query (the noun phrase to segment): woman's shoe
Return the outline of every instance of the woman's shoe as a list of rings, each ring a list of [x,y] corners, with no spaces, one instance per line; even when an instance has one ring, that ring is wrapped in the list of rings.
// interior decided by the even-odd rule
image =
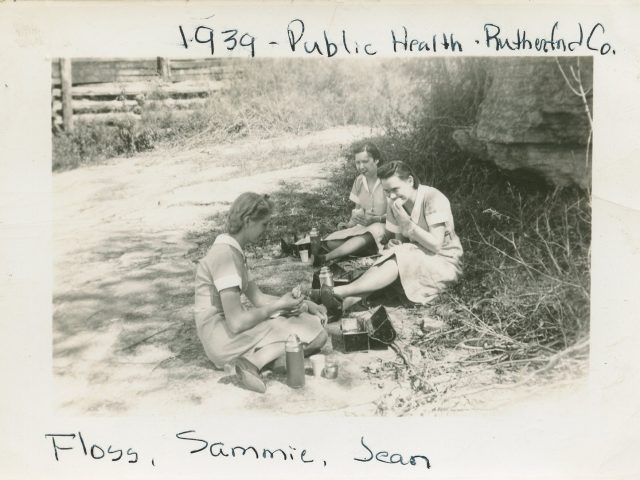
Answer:
[[[313,267],[321,267],[325,265],[326,263],[326,255],[322,254],[315,254],[313,258]]]
[[[342,300],[334,294],[332,286],[323,285],[320,290],[320,298],[321,302],[327,309],[328,314],[331,315],[342,314]]]
[[[308,291],[308,296],[310,300],[318,305],[322,303],[321,296],[321,291],[322,290],[313,288]]]
[[[295,243],[297,240],[297,236],[292,233],[287,233],[282,236],[280,240],[281,248],[283,255],[297,255],[297,246]]]
[[[236,377],[241,386],[249,390],[259,393],[266,393],[266,385],[263,380],[257,367],[250,361],[243,357],[239,357],[233,361],[235,368]]]

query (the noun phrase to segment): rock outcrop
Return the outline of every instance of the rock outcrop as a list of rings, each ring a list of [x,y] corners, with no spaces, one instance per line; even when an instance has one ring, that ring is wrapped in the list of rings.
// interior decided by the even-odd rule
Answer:
[[[492,161],[501,168],[535,173],[554,185],[563,186],[575,184],[587,189],[591,182],[591,155],[587,153],[590,131],[590,124],[583,99],[571,90],[578,90],[578,84],[569,67],[573,66],[575,75],[579,72],[583,88],[590,91],[585,98],[592,113],[591,93],[593,65],[591,58],[564,58],[559,60],[568,80],[565,80],[555,58],[505,58],[492,61],[489,72],[491,83],[480,106],[476,125],[471,129],[455,131],[453,138],[462,147],[482,159]]]

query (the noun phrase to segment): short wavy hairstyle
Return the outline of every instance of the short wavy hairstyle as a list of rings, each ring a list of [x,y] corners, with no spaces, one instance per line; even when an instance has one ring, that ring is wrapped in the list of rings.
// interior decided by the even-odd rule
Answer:
[[[406,163],[399,161],[393,161],[378,167],[377,172],[378,179],[387,179],[394,175],[403,180],[408,180],[410,176],[413,180],[413,188],[417,189],[420,184],[420,180],[411,168]]]
[[[380,151],[376,145],[369,141],[363,141],[355,144],[351,149],[351,154],[354,158],[358,153],[366,153],[370,155],[373,160],[378,161],[378,165],[383,164],[383,158]]]
[[[268,195],[263,195],[251,192],[246,192],[238,196],[231,206],[228,214],[227,223],[227,227],[228,233],[233,234],[237,233],[242,230],[246,220],[250,220],[259,221],[270,215],[273,211],[273,204]]]

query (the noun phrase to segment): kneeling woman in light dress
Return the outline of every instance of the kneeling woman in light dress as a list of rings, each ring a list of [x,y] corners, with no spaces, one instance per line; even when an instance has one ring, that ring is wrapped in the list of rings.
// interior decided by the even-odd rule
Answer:
[[[462,246],[455,230],[449,201],[440,191],[430,186],[420,185],[418,179],[408,166],[402,162],[391,162],[380,167],[377,172],[389,201],[385,228],[396,237],[389,241],[388,248],[371,268],[351,284],[331,288],[325,287],[320,291],[322,302],[331,310],[346,309],[365,296],[389,285],[399,278],[407,298],[414,303],[425,304],[432,300],[448,285],[456,281],[461,273]]]
[[[219,235],[205,257],[198,263],[195,281],[195,320],[198,334],[208,358],[219,368],[229,363],[234,367],[239,382],[248,389],[263,393],[266,388],[259,371],[265,366],[285,353],[284,345],[289,335],[296,334],[303,344],[306,355],[319,351],[328,338],[322,324],[326,320],[325,309],[308,300],[297,298],[290,292],[280,297],[264,294],[251,278],[243,250],[244,246],[259,239],[267,227],[273,207],[267,196],[253,193],[243,193],[232,203],[228,218],[228,233]],[[245,308],[241,301],[241,294],[245,295],[255,308]]]
[[[355,205],[351,218],[346,228],[328,235],[324,241],[329,250],[329,254],[317,256],[314,260],[314,265],[318,266],[348,255],[372,254],[382,250],[382,244],[385,237],[385,227],[387,200],[384,194],[381,183],[377,175],[377,169],[381,163],[381,155],[376,146],[371,143],[364,143],[355,148],[355,165],[360,174],[355,180],[349,198]]]

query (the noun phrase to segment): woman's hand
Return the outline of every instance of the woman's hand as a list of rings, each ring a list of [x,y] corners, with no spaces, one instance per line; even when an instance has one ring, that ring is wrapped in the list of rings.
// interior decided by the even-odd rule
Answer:
[[[366,211],[361,211],[357,214],[353,214],[352,219],[355,223],[364,226],[368,226],[379,221],[380,217],[375,215],[370,212]]]
[[[392,209],[399,228],[400,228],[402,235],[409,237],[411,232],[415,225],[406,211],[400,202],[396,201],[392,203]]]
[[[277,309],[287,313],[297,311],[300,307],[303,301],[303,297],[295,298],[291,292],[288,292],[285,294],[276,301]]]
[[[365,211],[365,224],[363,225],[367,226],[380,221],[380,216],[375,215],[372,213],[367,211],[366,213]]]
[[[367,218],[365,212],[361,209],[357,209],[359,210],[354,210],[352,213],[351,222],[352,222],[357,225],[361,225],[366,226],[368,225],[367,220]]]
[[[308,309],[308,313],[316,316],[320,319],[322,326],[326,325],[328,319],[327,314],[327,308],[323,305],[318,305],[310,300],[305,301]]]

